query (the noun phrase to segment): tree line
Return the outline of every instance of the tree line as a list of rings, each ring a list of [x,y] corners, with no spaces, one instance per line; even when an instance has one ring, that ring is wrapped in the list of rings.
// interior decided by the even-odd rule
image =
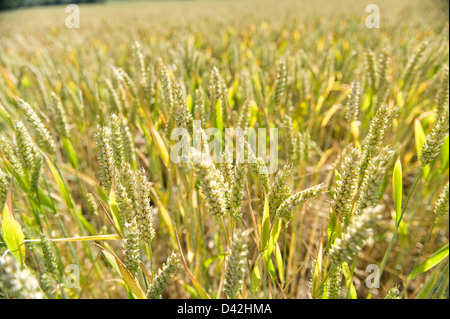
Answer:
[[[16,9],[22,7],[28,7],[46,5],[53,5],[72,4],[87,3],[104,2],[107,0],[0,0],[0,10],[7,10]]]

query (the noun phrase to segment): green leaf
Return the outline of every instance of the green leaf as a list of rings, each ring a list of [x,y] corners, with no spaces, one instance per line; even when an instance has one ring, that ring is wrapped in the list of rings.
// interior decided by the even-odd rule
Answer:
[[[357,295],[356,290],[353,283],[352,276],[350,269],[347,263],[346,262],[342,263],[342,268],[345,279],[346,288],[350,290],[350,298],[353,299],[357,299]]]
[[[269,250],[265,250],[267,251],[264,251],[264,259],[267,270],[272,277],[275,278],[276,278],[276,271],[271,258],[271,253],[269,253]]]
[[[157,149],[158,153],[159,154],[162,161],[166,167],[169,167],[169,163],[170,159],[169,157],[169,153],[164,142],[162,138],[156,129],[153,123],[147,113],[146,114],[146,115],[150,130],[152,137]]]
[[[414,123],[415,141],[417,157],[419,159],[421,155],[423,146],[425,144],[426,140],[426,135],[420,122],[417,118]],[[430,168],[428,164],[427,166],[423,168],[423,174],[426,179],[430,172]]]
[[[45,206],[49,208],[53,208],[54,207],[52,201],[50,197],[45,194],[42,190],[42,189],[39,188],[38,191],[38,195],[39,203],[43,206]]]
[[[47,163],[54,178],[56,182],[61,195],[67,207],[75,219],[83,224],[84,227],[92,234],[96,234],[95,230],[89,222],[82,214],[81,209],[77,206],[75,208],[74,202],[67,187],[60,174],[58,170],[49,158],[48,156],[42,153],[45,158]]]
[[[250,289],[252,293],[257,293],[255,292],[259,291],[261,284],[261,276],[258,265],[259,257],[256,261],[251,273],[250,280]]]
[[[329,221],[327,231],[327,235],[328,241],[326,249],[328,251],[331,247],[331,245],[335,243],[336,238],[340,238],[342,233],[342,230],[340,218],[336,216],[336,214],[332,211],[331,210],[329,217]],[[350,218],[347,219],[350,220]]]
[[[336,214],[332,211],[331,211],[329,216],[329,220],[327,230],[327,250],[330,248],[334,241],[334,240],[336,237],[335,228],[336,230]]]
[[[313,298],[318,298],[318,294],[321,292],[319,288],[322,284],[322,274],[323,252],[323,240],[322,235],[321,233],[319,246],[313,274],[312,286]]]
[[[100,186],[97,186],[97,193],[100,198],[104,203],[108,204],[109,202],[108,197],[104,192]]]
[[[186,96],[186,104],[190,112],[192,112],[193,105],[193,101],[192,96],[190,93]]]
[[[182,285],[183,287],[190,296],[190,297],[194,299],[198,299],[198,295],[199,296],[195,288],[186,283],[183,283]]]
[[[205,269],[209,268],[212,263],[217,260],[221,260],[225,258],[228,254],[224,253],[220,254],[217,254],[207,259],[203,262],[203,266]]]
[[[401,109],[405,104],[405,99],[403,95],[402,91],[400,91],[397,93],[396,100],[396,105],[398,105]]]
[[[396,213],[396,219],[397,223],[399,223],[401,215],[402,207],[402,195],[403,191],[402,180],[402,167],[401,162],[399,157],[395,165],[393,173],[393,196]]]
[[[434,287],[440,271],[439,267],[435,269],[435,270],[429,277],[426,282],[423,286],[419,293],[415,296],[415,299],[428,299],[431,294]]]
[[[253,100],[251,100],[250,105],[249,126],[250,127],[254,127],[255,123],[256,123],[258,114],[259,108],[255,101]]]
[[[116,240],[121,240],[120,235],[116,234],[104,234],[106,235],[85,236],[72,237],[64,238],[53,238],[47,239],[51,242],[74,242],[95,241]],[[27,242],[40,242],[40,240],[27,240]]]
[[[434,267],[447,257],[449,253],[449,244],[447,244],[436,252],[426,260],[415,268],[411,273],[408,278],[410,280],[414,279],[416,276],[425,272]]]
[[[181,258],[182,263],[185,269],[186,273],[189,277],[191,279],[192,283],[200,296],[203,299],[211,299],[211,298],[206,292],[196,278],[189,268],[186,262],[183,252],[181,248],[181,244],[177,233],[175,233],[176,239],[176,240]]]
[[[13,177],[17,182],[20,188],[26,192],[29,192],[30,185],[26,177],[24,181],[22,178],[14,168],[8,161],[2,152],[0,152],[1,156],[2,156],[3,162],[7,170]],[[26,172],[24,173],[29,174],[27,170],[24,171]]]
[[[69,209],[73,209],[74,207],[72,199],[68,190],[59,172],[50,159],[44,153],[44,156],[52,174],[56,182],[59,189],[61,195],[66,205]]]
[[[12,254],[20,264],[23,264],[25,257],[25,251],[24,236],[20,225],[16,219],[13,212],[12,201],[13,180],[11,180],[10,185],[5,204],[3,209],[2,226],[2,231],[5,242],[8,248]]]
[[[78,166],[78,161],[76,153],[72,144],[70,140],[66,138],[63,138],[62,141],[63,141],[63,145],[66,155],[68,159],[71,164],[71,165],[75,170]]]
[[[448,136],[445,140],[443,145],[442,145],[440,154],[441,158],[441,171],[444,171],[447,167],[449,163],[449,138]]]
[[[281,224],[281,219],[277,219],[274,224],[272,231],[270,235],[271,236],[271,240],[275,246],[276,242],[277,243],[281,230],[282,222]]]
[[[23,192],[28,194],[29,192],[29,182],[25,180],[22,179],[22,178],[18,173],[12,166],[4,156],[2,152],[1,155],[5,166],[7,170],[13,177],[19,187]],[[44,193],[40,187],[37,191],[38,198],[40,204],[47,207],[51,209],[53,209],[54,206],[52,202],[51,198]],[[34,200],[30,195],[29,197],[32,202]],[[0,209],[0,213],[1,215],[1,211]]]
[[[90,234],[95,235],[97,234],[97,232],[93,226],[90,223],[83,215],[81,207],[78,205],[72,210],[71,211],[72,215],[79,221],[81,222],[83,226],[87,229]]]
[[[263,223],[261,232],[262,250],[264,251],[267,245],[269,237],[270,226],[269,213],[269,207],[268,198],[266,194],[265,196],[264,206],[263,219]]]
[[[163,223],[161,224],[166,226],[168,233],[171,239],[175,242],[175,231],[172,220],[168,211],[165,207],[160,200],[156,200],[155,198],[152,198],[156,204],[157,208],[162,219],[161,222]]]
[[[417,155],[418,159],[419,158],[421,154],[423,145],[424,145],[426,140],[426,136],[421,124],[419,120],[417,118],[414,123],[415,143]]]
[[[134,295],[139,299],[147,299],[145,292],[142,289],[138,282],[129,272],[120,260],[111,252],[103,248],[102,247],[102,252],[113,267],[116,271],[122,278],[126,285]]]
[[[369,88],[364,95],[363,100],[361,104],[361,110],[366,111],[368,110],[371,104],[371,96],[372,94]]]
[[[238,88],[239,84],[239,80],[237,79],[235,79],[232,84],[228,91],[227,99],[231,109],[233,109],[234,103],[234,96]]]
[[[284,284],[285,277],[285,273],[284,264],[282,256],[281,251],[278,244],[276,244],[275,247],[275,262],[277,266],[278,273],[281,283]]]
[[[316,104],[315,108],[316,114],[320,114],[321,110],[321,109],[327,98],[332,90],[335,79],[333,74],[333,76],[330,76],[328,80],[324,91],[319,97]]]

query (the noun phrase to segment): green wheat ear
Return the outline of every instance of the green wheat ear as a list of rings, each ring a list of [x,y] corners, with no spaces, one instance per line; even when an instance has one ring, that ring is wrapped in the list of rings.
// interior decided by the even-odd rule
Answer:
[[[357,207],[356,215],[360,215],[363,210],[367,207],[376,205],[379,199],[380,193],[380,188],[383,181],[384,176],[386,172],[388,164],[392,157],[393,157],[394,153],[389,147],[384,147],[378,155],[370,160],[369,165],[360,188],[360,194]]]
[[[41,241],[40,243],[44,258],[45,266],[46,271],[51,274],[56,275],[57,275],[57,265],[55,256],[50,243],[47,236],[42,232],[41,231],[40,236]]]
[[[231,204],[232,187],[234,179],[234,168],[232,163],[233,161],[233,154],[231,150],[226,147],[222,156],[222,160],[219,164],[220,173],[223,178],[224,198],[226,209],[227,212],[231,214],[232,212],[232,202]]]
[[[392,288],[388,291],[388,292],[384,299],[400,299],[399,294],[400,296],[400,292],[397,286],[396,286]]]
[[[449,214],[449,182],[447,182],[447,183],[443,190],[440,194],[438,199],[435,205],[434,211],[436,218],[441,218],[445,216],[447,214]]]
[[[270,182],[269,175],[267,167],[264,162],[264,161],[260,156],[256,157],[256,156],[250,146],[250,145],[246,144],[246,145],[248,152],[248,157],[249,165],[253,173],[257,178],[260,184],[264,189],[267,195],[268,194],[270,190]]]
[[[339,264],[331,273],[327,283],[327,295],[328,299],[340,299],[341,297],[341,292],[342,268]]]
[[[105,82],[108,91],[113,102],[115,106],[115,110],[120,113],[122,110],[122,104],[121,100],[117,91],[114,87],[112,83],[109,79],[106,79]]]
[[[348,96],[348,99],[346,104],[345,105],[345,118],[346,122],[350,124],[358,119],[359,108],[360,102],[360,84],[358,80],[354,80],[351,85],[351,90]]]
[[[369,85],[373,92],[377,92],[378,80],[378,70],[375,55],[373,51],[370,51],[366,53],[366,67],[369,81]]]
[[[420,159],[421,166],[423,167],[429,164],[438,156],[440,152],[440,148],[444,141],[449,135],[449,108],[450,107],[446,106],[443,111],[438,120],[435,124],[431,132],[427,136],[426,141],[422,149]]]
[[[278,209],[282,203],[292,195],[291,189],[288,185],[287,180],[292,173],[292,168],[293,168],[292,164],[285,164],[277,173],[274,182],[273,182],[269,192],[268,191],[269,211],[270,215],[275,216]]]
[[[65,111],[60,97],[55,94],[57,93],[51,92],[51,98],[53,110],[54,116],[55,114],[56,129],[60,136],[64,138],[70,138],[71,136],[69,124],[69,122]]]
[[[139,269],[140,257],[139,238],[140,238],[138,225],[136,222],[136,218],[133,216],[131,220],[127,220],[124,224],[124,231],[125,239],[123,239],[124,263],[126,267],[133,276],[136,274]]]
[[[242,212],[241,210],[243,198],[244,183],[248,164],[246,163],[236,163],[233,178],[231,189],[230,197],[230,201],[232,209],[232,213],[234,217],[236,217],[239,221],[242,217]]]
[[[331,206],[333,210],[337,216],[347,216],[351,208],[351,203],[356,191],[358,185],[359,171],[359,162],[361,158],[361,154],[358,148],[353,148],[350,152],[346,157],[343,163],[339,172],[339,179],[336,183],[336,187],[333,198],[331,202]]]
[[[121,123],[117,115],[113,113],[110,120],[109,126],[111,134],[110,138],[113,152],[113,156],[115,165],[118,168],[119,172],[122,168],[123,163],[125,163],[125,151],[123,137],[120,124]]]
[[[426,41],[421,44],[421,45],[408,61],[403,73],[402,77],[404,86],[404,91],[407,92],[411,86],[414,81],[416,73],[417,73],[417,69],[425,54],[425,53],[429,46],[429,43]]]
[[[34,193],[38,191],[40,175],[42,166],[43,166],[43,158],[40,154],[36,154],[34,158],[33,164],[31,169],[30,172],[30,185],[31,189]]]
[[[130,167],[136,168],[137,164],[137,159],[135,149],[134,139],[129,127],[127,120],[123,119],[121,125],[121,131],[122,135],[123,145],[125,156],[126,161],[132,166]]]
[[[23,167],[21,161],[14,151],[13,147],[9,141],[3,136],[1,136],[0,139],[0,151],[6,158],[10,163],[14,169],[21,176],[23,176]]]
[[[114,153],[111,144],[111,140],[109,135],[105,127],[97,126],[97,131],[94,137],[97,143],[97,157],[99,165],[100,171],[100,176],[103,187],[107,190],[111,190],[111,184],[115,174]]]
[[[284,135],[286,139],[287,147],[289,155],[293,160],[295,160],[300,156],[296,156],[297,154],[297,144],[296,135],[294,132],[292,120],[291,112],[287,112],[284,116],[284,119],[282,124],[282,128],[284,132]]]
[[[31,273],[28,268],[22,266],[17,262],[15,258],[8,254],[0,256],[0,286],[3,292],[7,293],[11,296],[16,296],[16,298],[25,299],[44,299],[44,294],[40,290],[38,281]]]
[[[115,192],[117,204],[120,212],[120,219],[123,226],[125,238],[122,240],[124,257],[124,264],[133,276],[134,276],[139,269],[140,257],[139,241],[141,236],[136,214],[136,195],[134,189],[134,183],[133,186],[133,190],[117,181]],[[127,174],[132,174],[129,170]],[[129,181],[126,185],[130,185]],[[128,194],[131,190],[132,194]],[[130,177],[133,181],[135,180]]]
[[[140,43],[135,40],[133,53],[136,63],[136,69],[139,70],[139,88],[148,106],[153,106],[155,97],[156,89],[156,82],[154,79],[154,70],[153,66],[146,66],[144,55],[143,55]]]
[[[229,254],[226,259],[225,275],[224,282],[224,293],[231,299],[236,299],[243,287],[246,268],[248,250],[247,243],[247,237],[249,233],[249,230],[245,231],[236,231],[233,237]]]
[[[343,262],[347,262],[350,263],[355,255],[359,253],[362,248],[373,235],[373,230],[384,208],[383,206],[378,206],[374,208],[368,208],[364,210],[360,217],[353,221],[341,236],[342,237],[336,239],[335,243],[331,247],[329,251],[328,256],[332,265],[339,265]]]
[[[98,206],[93,194],[92,193],[88,193],[86,196],[86,203],[89,211],[93,213],[96,213],[98,209]]]
[[[228,188],[231,187],[233,179],[234,179],[233,163],[233,152],[228,148],[226,148],[222,155],[222,159],[220,163],[219,164],[219,168],[222,175],[224,179],[225,186]]]
[[[221,93],[220,98],[222,115],[222,119],[224,123],[228,123],[229,118],[229,114],[228,107],[229,107],[228,102],[228,89],[225,80],[222,78],[220,78]]]
[[[167,125],[166,130],[168,134],[173,130],[175,121],[174,114],[174,101],[172,87],[172,83],[169,72],[166,67],[162,64],[160,74],[160,85],[159,89],[160,97],[160,105],[165,111],[168,117]]]
[[[246,100],[243,105],[241,109],[240,108],[239,118],[237,123],[236,128],[240,128],[244,133],[246,131],[249,124],[249,119],[250,109],[252,102],[251,100]]]
[[[55,155],[56,147],[53,138],[50,133],[36,113],[31,107],[28,103],[20,99],[17,100],[18,105],[26,115],[28,123],[30,124],[31,129],[34,134],[36,138],[36,142],[38,145],[40,147],[51,155]]]
[[[448,64],[443,67],[443,75],[438,92],[436,96],[436,104],[438,108],[439,113],[441,113],[444,107],[449,105],[449,66]]]
[[[391,80],[389,76],[389,69],[390,65],[389,63],[390,55],[388,47],[384,47],[380,55],[379,62],[378,82],[377,103],[382,104],[386,102],[391,84]]]
[[[321,185],[314,186],[303,191],[297,193],[284,200],[277,210],[275,216],[276,219],[283,218],[285,221],[287,223],[291,221],[294,207],[311,199],[317,196],[326,192],[326,186],[323,184],[319,184]]]
[[[153,227],[153,211],[150,205],[150,183],[147,178],[145,170],[141,169],[137,171],[137,185],[136,189],[137,213],[136,211],[137,222],[139,226],[139,232],[142,240],[148,244],[150,244],[152,240],[155,236],[155,231]]]
[[[286,98],[287,72],[286,63],[287,62],[283,59],[279,61],[277,71],[277,76],[275,81],[275,85],[273,98],[273,102],[274,102],[276,107],[284,106],[284,102]]]
[[[164,290],[169,284],[172,280],[175,273],[180,267],[180,259],[178,254],[174,252],[168,257],[167,260],[158,271],[158,272],[153,279],[151,283],[147,292],[147,298],[152,299],[156,299],[161,298],[161,295]]]
[[[115,192],[116,199],[120,214],[120,218],[123,225],[126,221],[131,222],[134,217],[135,219],[135,209],[133,201],[130,197],[135,195],[134,192],[131,196],[129,195],[125,186],[123,186],[121,182],[117,182],[119,183],[116,183]]]
[[[198,118],[201,122],[201,126],[206,129],[207,119],[207,115],[206,110],[204,93],[202,89],[198,87],[195,91],[195,109],[197,110],[198,114]]]
[[[0,169],[0,207],[4,207],[5,202],[7,194],[9,190],[9,181],[6,175]]]
[[[218,69],[215,65],[211,72],[208,88],[209,98],[210,103],[209,104],[209,117],[212,127],[217,127],[217,121],[216,106],[219,101],[221,101],[223,92],[222,91],[222,80]],[[220,103],[220,113],[222,113],[222,109],[224,106]]]
[[[34,145],[31,138],[23,123],[20,121],[14,125],[16,150],[17,154],[22,166],[31,171],[33,167],[34,161],[37,154],[37,150]]]
[[[211,158],[207,157],[206,159],[202,159],[199,163],[193,163],[196,174],[200,182],[200,189],[205,199],[208,212],[215,216],[222,217],[226,214],[226,199],[224,183],[222,175],[215,167],[213,162]]]
[[[384,137],[386,131],[392,120],[397,114],[397,108],[390,108],[385,105],[381,105],[377,110],[375,115],[371,121],[369,128],[369,131],[363,143],[362,148],[362,158],[360,164],[360,179],[364,178],[368,166],[371,158],[378,153],[379,149]]]
[[[192,137],[193,131],[193,118],[187,105],[185,95],[181,83],[177,82],[174,85],[174,91],[173,91],[175,99],[174,98],[175,108],[175,112],[174,114],[175,118],[175,122],[176,128],[186,128],[189,133]]]

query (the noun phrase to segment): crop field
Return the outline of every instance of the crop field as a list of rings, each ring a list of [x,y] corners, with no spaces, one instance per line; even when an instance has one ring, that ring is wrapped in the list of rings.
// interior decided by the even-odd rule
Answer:
[[[449,29],[447,1],[360,1],[356,0],[206,1],[107,1],[103,3],[34,7],[0,12],[0,299],[160,299],[449,299]]]

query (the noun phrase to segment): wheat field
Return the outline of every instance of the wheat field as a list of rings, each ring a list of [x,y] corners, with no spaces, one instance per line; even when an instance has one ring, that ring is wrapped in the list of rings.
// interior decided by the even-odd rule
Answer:
[[[378,28],[367,27],[372,1],[247,1],[117,1],[79,6],[79,28],[68,28],[66,6],[39,7],[0,12],[0,298],[83,299],[87,298],[180,299],[208,298],[217,299],[447,299],[449,295],[448,228],[449,190],[449,27],[446,1],[377,1],[380,16]],[[259,131],[267,133],[254,144],[247,136]],[[187,143],[187,152],[178,157],[181,143]],[[230,133],[231,150],[224,143]]]

